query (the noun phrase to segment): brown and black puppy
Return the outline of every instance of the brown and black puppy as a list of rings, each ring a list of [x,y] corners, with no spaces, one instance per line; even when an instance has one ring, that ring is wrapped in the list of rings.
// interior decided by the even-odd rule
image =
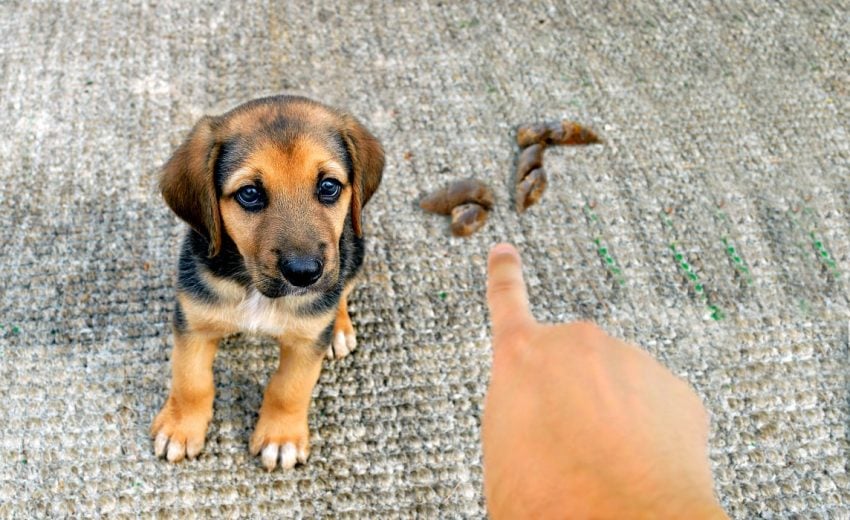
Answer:
[[[380,184],[385,158],[379,142],[351,116],[302,97],[279,96],[253,100],[219,117],[203,117],[162,169],[161,188],[165,201],[176,214],[191,226],[184,240],[179,260],[174,330],[171,392],[151,428],[156,454],[174,462],[200,453],[212,414],[214,390],[212,364],[220,338],[241,331],[273,335],[280,345],[280,362],[267,387],[250,447],[252,454],[261,454],[262,464],[271,471],[278,464],[287,469],[307,459],[309,452],[308,409],[324,356],[341,358],[356,347],[355,334],[347,309],[347,299],[364,257],[361,211]]]

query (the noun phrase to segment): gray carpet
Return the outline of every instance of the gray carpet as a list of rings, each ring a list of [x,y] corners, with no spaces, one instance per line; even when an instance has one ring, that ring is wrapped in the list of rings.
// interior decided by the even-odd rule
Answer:
[[[542,320],[594,319],[620,337],[639,343],[697,388],[713,415],[711,453],[719,496],[732,517],[850,518],[848,363],[850,224],[850,8],[846,2],[666,3],[508,2],[468,5],[464,2],[359,3],[263,2],[18,2],[0,1],[0,338],[0,517],[118,516],[451,518],[484,516],[478,431],[490,356],[484,286],[486,251],[495,241],[512,241],[522,249],[535,314]],[[310,416],[314,450],[310,463],[291,472],[265,473],[246,450],[265,382],[276,363],[276,348],[268,339],[240,336],[225,340],[215,367],[218,392],[206,449],[200,460],[173,465],[154,459],[147,429],[169,386],[170,317],[177,246],[184,226],[165,208],[154,187],[158,169],[197,118],[264,94],[298,92],[353,111],[381,138],[388,152],[384,184],[365,213],[369,248],[365,280],[351,304],[360,346],[353,356],[325,367]],[[604,146],[548,150],[549,189],[540,203],[521,217],[512,210],[513,130],[521,122],[565,117],[590,125],[607,141]],[[468,240],[450,238],[446,219],[418,211],[415,199],[451,179],[474,175],[491,183],[499,200],[487,226]]]

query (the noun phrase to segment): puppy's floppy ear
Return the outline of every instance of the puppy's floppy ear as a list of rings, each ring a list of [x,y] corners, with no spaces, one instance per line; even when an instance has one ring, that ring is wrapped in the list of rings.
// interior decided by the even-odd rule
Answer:
[[[209,241],[209,257],[217,255],[221,247],[221,230],[222,226],[217,195],[214,184],[213,169],[220,147],[215,138],[216,119],[207,116],[199,120],[186,139],[163,167],[160,179],[160,189],[167,204],[177,215]]]
[[[384,166],[384,151],[378,140],[355,119],[348,115],[344,115],[341,133],[352,161],[352,180],[353,194],[351,204],[351,214],[353,230],[358,237],[362,237],[362,209],[377,189],[380,183]]]

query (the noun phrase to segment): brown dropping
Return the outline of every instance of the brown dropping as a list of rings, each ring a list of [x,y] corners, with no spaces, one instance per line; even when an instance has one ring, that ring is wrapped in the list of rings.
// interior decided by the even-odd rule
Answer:
[[[518,128],[516,137],[518,145],[522,148],[535,144],[544,142],[548,137],[550,129],[546,124],[540,123],[522,125]]]
[[[472,234],[482,227],[487,221],[488,211],[478,204],[474,203],[466,203],[455,207],[451,212],[451,230],[453,235],[459,237],[465,237]]]
[[[520,154],[517,167],[516,178],[517,183],[521,182],[532,170],[542,168],[543,162],[543,157],[545,149],[545,145],[539,143],[526,147]]]
[[[437,191],[424,197],[420,202],[420,206],[423,210],[443,215],[450,215],[455,207],[467,203],[476,203],[484,209],[489,210],[493,207],[494,197],[491,188],[479,180],[470,178],[456,181]]]
[[[517,184],[516,192],[517,212],[522,213],[529,207],[539,201],[545,191],[547,184],[547,177],[545,171],[541,167],[530,172],[522,181]]]
[[[580,145],[600,143],[601,139],[591,130],[567,119],[562,121],[549,123],[547,125],[549,131],[546,138],[546,143],[553,145]]]

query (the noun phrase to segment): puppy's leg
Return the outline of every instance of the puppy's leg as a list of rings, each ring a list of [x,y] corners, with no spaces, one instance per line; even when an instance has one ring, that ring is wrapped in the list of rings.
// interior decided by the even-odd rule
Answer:
[[[355,283],[351,282],[346,287],[341,297],[336,317],[333,334],[330,345],[327,350],[326,355],[328,359],[342,359],[353,351],[357,345],[355,330],[348,312],[347,305],[348,296],[353,289]]]
[[[250,441],[250,450],[253,455],[261,454],[262,465],[269,471],[274,469],[278,463],[284,468],[291,468],[298,462],[305,463],[309,455],[309,443],[308,412],[313,390],[320,373],[322,362],[322,351],[316,348],[316,339],[307,340],[303,338],[287,338],[280,340],[280,363],[278,369],[272,376],[266,390],[257,425]]]
[[[212,416],[214,391],[212,366],[220,337],[212,337],[189,333],[175,334],[175,344],[172,356],[172,384],[169,396],[165,404],[153,422],[151,432],[155,439],[155,455],[160,456],[165,455],[170,462],[177,462],[185,457],[194,458],[203,448],[207,426]]]

